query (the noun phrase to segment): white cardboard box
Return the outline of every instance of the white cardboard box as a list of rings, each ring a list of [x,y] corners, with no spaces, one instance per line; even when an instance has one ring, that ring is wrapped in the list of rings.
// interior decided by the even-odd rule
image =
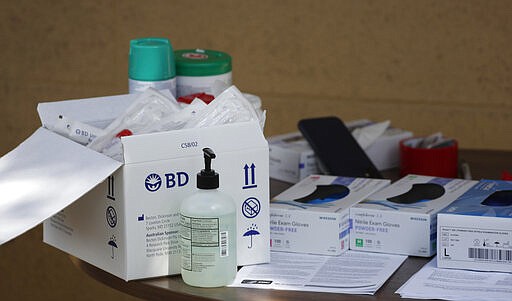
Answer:
[[[0,242],[20,234],[50,215],[55,214],[44,222],[44,241],[75,256],[126,280],[177,274],[180,270],[180,256],[178,252],[178,209],[182,200],[195,190],[196,174],[204,165],[202,148],[211,147],[218,157],[212,162],[212,166],[220,175],[220,189],[234,197],[238,207],[237,259],[239,265],[269,262],[269,200],[268,145],[257,122],[247,122],[199,129],[192,129],[132,136],[122,138],[125,162],[119,169],[120,163],[42,128],[0,162],[10,173],[10,178],[0,178],[0,186],[15,186],[18,180],[24,180],[26,174],[33,174],[29,184],[45,183],[42,185],[29,185],[32,189],[21,191],[12,197],[13,206],[5,208],[6,212],[19,216],[14,220],[24,224],[23,218],[29,216],[25,224],[2,236]],[[95,125],[106,124],[133,101],[133,96],[125,95],[70,101],[43,103],[37,107],[43,124],[57,112],[73,119]],[[47,183],[58,182],[54,187],[47,188]],[[19,208],[25,208],[28,212],[19,212]],[[85,184],[78,185],[82,178]]]
[[[436,235],[437,213],[447,206],[476,183],[476,181],[457,179],[440,178],[416,175],[407,175],[393,184],[370,196],[365,200],[351,207],[350,216],[352,227],[350,231],[350,249],[354,250],[389,253],[428,257],[434,255],[436,251]]]
[[[349,221],[349,207],[362,200],[367,196],[389,184],[390,180],[342,177],[319,175],[311,175],[283,192],[272,199],[270,207],[270,222],[271,250],[276,251],[281,251],[330,255],[338,255],[348,249]]]
[[[315,154],[300,132],[294,132],[285,134],[273,136],[268,138],[270,153],[270,176],[275,179],[291,183],[295,183],[312,174],[316,174],[321,172],[318,166]],[[394,168],[399,166],[399,141],[413,136],[412,132],[396,128],[389,128],[372,144],[365,151],[378,170],[384,170]],[[358,120],[346,123],[347,127],[351,130],[370,123],[368,120]]]
[[[268,139],[269,147],[269,153],[270,175],[272,178],[291,183],[296,183],[299,181],[312,174],[316,174],[320,172],[317,164],[315,155],[308,143],[303,137],[300,132],[295,132],[286,134],[274,136]]]
[[[512,272],[512,182],[508,181],[488,180],[481,180],[449,206],[438,214],[438,249],[437,264],[439,268],[469,269],[483,271]]]

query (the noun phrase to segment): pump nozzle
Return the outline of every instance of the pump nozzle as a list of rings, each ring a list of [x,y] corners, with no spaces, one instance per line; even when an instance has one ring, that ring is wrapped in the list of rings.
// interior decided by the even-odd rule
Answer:
[[[205,164],[205,168],[203,171],[209,174],[213,173],[212,172],[211,165],[211,160],[215,158],[216,158],[216,156],[212,149],[208,148],[203,148],[204,160]]]
[[[197,175],[197,187],[201,189],[215,189],[219,187],[219,175],[211,167],[211,160],[217,157],[216,156],[212,149],[208,148],[203,148],[203,152],[204,158],[205,168],[200,171]]]

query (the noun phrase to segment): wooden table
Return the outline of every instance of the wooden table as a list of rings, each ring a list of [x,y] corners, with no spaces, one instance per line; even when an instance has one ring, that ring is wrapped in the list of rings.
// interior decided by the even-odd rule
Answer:
[[[403,300],[394,292],[426,263],[431,259],[429,258],[409,257],[398,270],[383,286],[374,296],[325,293],[306,292],[224,287],[218,288],[197,288],[186,285],[179,276],[172,276],[133,281],[127,282],[89,264],[74,257],[71,257],[72,262],[81,270],[93,278],[113,288],[137,297],[149,300],[253,300],[261,301],[268,300],[312,300],[316,301],[343,300]],[[492,179],[500,179],[502,170],[512,171],[512,152],[502,151],[474,150],[460,150],[459,158],[467,162],[470,166],[473,179],[485,178]],[[271,192],[272,196],[287,188],[289,184],[271,180]],[[393,180],[397,179],[397,170],[384,172],[385,176]]]

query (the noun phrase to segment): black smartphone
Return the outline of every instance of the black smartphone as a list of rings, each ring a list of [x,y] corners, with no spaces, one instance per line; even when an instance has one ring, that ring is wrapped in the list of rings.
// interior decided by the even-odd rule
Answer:
[[[302,134],[312,147],[319,162],[327,174],[339,176],[354,177],[383,178],[378,170],[355,139],[342,121],[338,117],[331,116],[325,117],[306,119],[299,120],[298,127]]]

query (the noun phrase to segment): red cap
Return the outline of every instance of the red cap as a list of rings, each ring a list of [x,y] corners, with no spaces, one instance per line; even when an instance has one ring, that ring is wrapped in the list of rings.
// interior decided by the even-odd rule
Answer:
[[[120,131],[116,136],[118,138],[125,136],[130,136],[134,134],[128,129],[124,129]]]
[[[199,92],[201,93],[196,93],[188,95],[182,96],[181,96],[176,100],[179,102],[190,104],[195,98],[199,98],[200,99],[207,104],[208,104],[215,98],[213,95],[207,94],[203,92]]]

